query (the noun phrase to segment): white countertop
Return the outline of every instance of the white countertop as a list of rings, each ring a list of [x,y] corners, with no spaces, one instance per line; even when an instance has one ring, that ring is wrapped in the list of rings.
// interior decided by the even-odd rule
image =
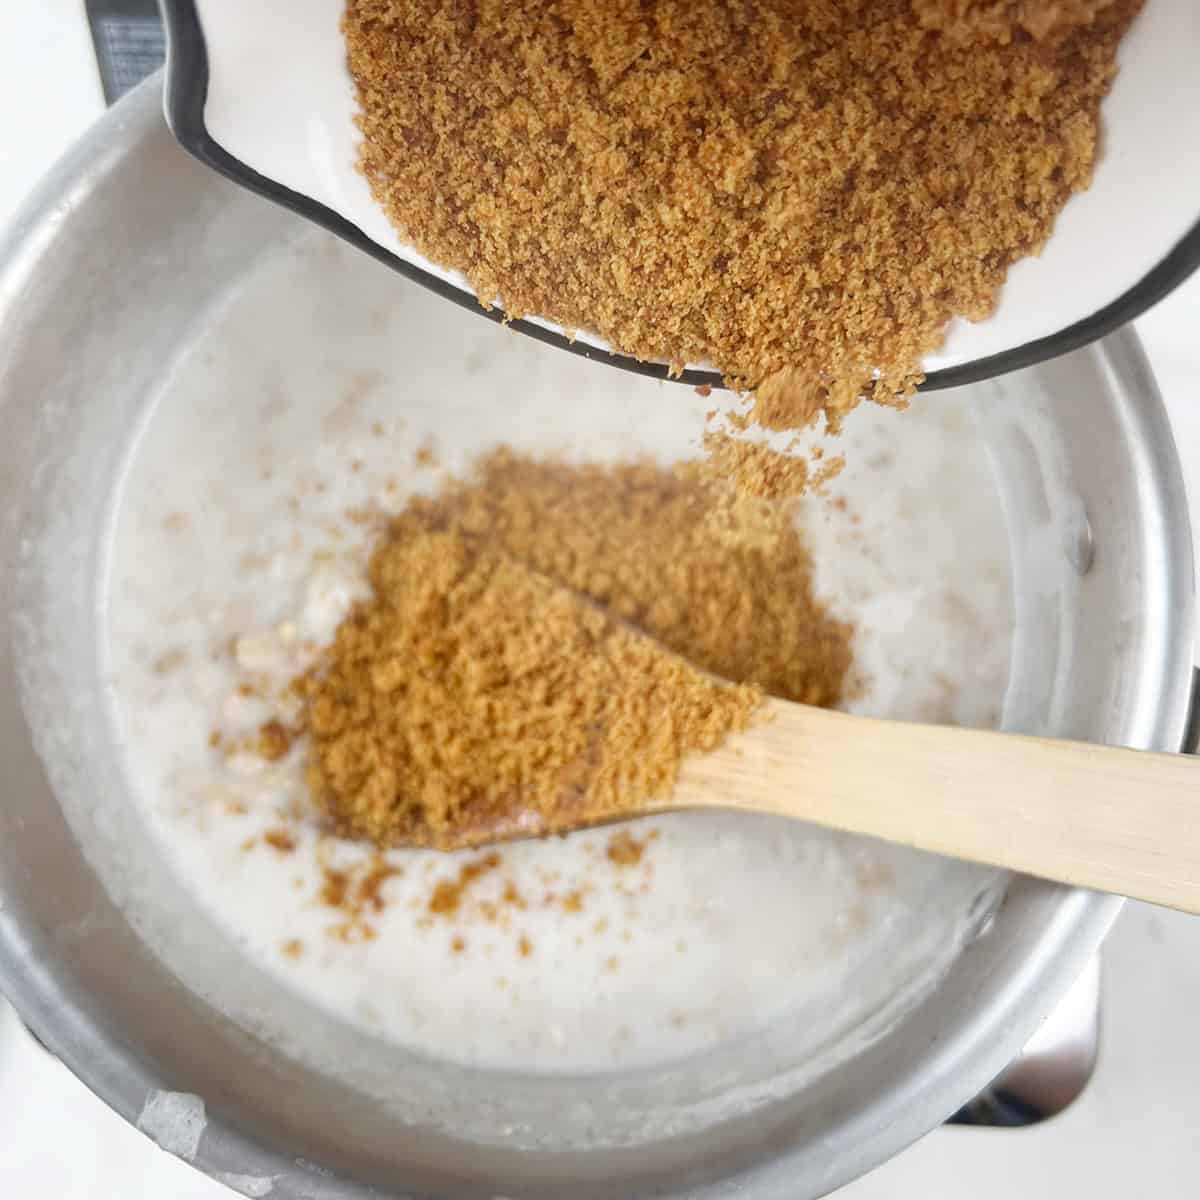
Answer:
[[[1076,1195],[1091,1200],[1126,1200],[1137,1193],[1159,1200],[1192,1200],[1200,1177],[1200,1140],[1194,1133],[1200,1109],[1200,921],[1139,904],[1130,905],[1104,949],[1101,1049],[1096,1073],[1082,1097],[1057,1119],[1022,1130],[954,1127],[938,1130],[875,1172],[838,1193],[841,1200],[896,1200],[900,1197],[1047,1200]],[[220,1200],[234,1194],[165,1153],[107,1109],[26,1034],[0,1000],[0,1196],[8,1200],[81,1200],[118,1195],[123,1200]],[[0,25],[0,223],[5,221],[37,178],[104,107],[80,0],[1,0]],[[1188,478],[1193,528],[1200,529],[1200,396],[1200,276],[1137,322],[1170,411]]]

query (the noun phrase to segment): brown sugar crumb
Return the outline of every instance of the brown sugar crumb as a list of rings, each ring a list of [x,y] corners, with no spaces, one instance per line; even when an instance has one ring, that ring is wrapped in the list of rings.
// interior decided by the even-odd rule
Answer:
[[[518,942],[519,955],[523,958],[527,958],[531,956],[533,950],[533,946],[529,938],[525,935],[521,935]]]
[[[350,920],[330,927],[329,934],[340,941],[350,944],[361,944],[374,940],[377,935],[376,929],[369,924],[359,920]]]
[[[382,911],[384,904],[381,888],[389,878],[404,876],[402,868],[390,864],[380,856],[373,861],[358,884],[358,900],[361,906],[368,907],[377,912]]]
[[[426,439],[417,450],[414,457],[415,465],[424,468],[432,468],[437,466],[439,462],[434,445],[431,439]]]
[[[263,841],[282,853],[292,853],[296,847],[295,839],[289,831],[282,829],[271,829],[262,834]]]
[[[257,838],[252,836],[245,839],[241,844],[240,849],[244,852],[249,852],[257,845]]]
[[[330,907],[339,908],[345,906],[349,890],[350,876],[348,872],[325,867],[323,875],[320,897],[323,903]]]
[[[582,892],[578,890],[573,890],[564,897],[562,901],[562,906],[564,911],[572,914],[581,912],[583,908],[583,899]]]
[[[850,660],[850,627],[833,620],[812,594],[810,559],[786,508],[764,517],[764,536],[753,546],[723,540],[705,525],[713,494],[705,484],[647,463],[607,467],[534,461],[501,449],[480,461],[473,479],[451,483],[436,497],[414,497],[391,523],[369,562],[374,598],[354,609],[312,671],[296,682],[309,738],[307,776],[310,791],[336,833],[384,844],[459,844],[579,823],[594,811],[624,811],[644,799],[668,793],[684,754],[709,750],[750,719],[764,691],[808,703],[835,704]],[[454,912],[460,892],[447,880],[435,893],[434,912]],[[701,671],[742,686],[719,685]]]
[[[472,885],[481,877],[499,866],[501,860],[497,853],[490,852],[484,856],[465,864],[460,868],[457,878],[453,880],[445,879],[438,882],[429,900],[428,909],[431,913],[444,916],[451,916],[458,911],[465,895]]]
[[[318,862],[322,862],[322,877],[318,898],[325,905],[340,911],[346,919],[329,928],[330,935],[342,941],[359,942],[372,940],[376,935],[376,930],[367,920],[367,914],[383,912],[385,904],[382,888],[387,879],[403,875],[403,869],[392,865],[379,853],[357,864],[336,868],[322,861],[323,847],[318,844]]]
[[[626,831],[622,830],[614,834],[609,840],[606,852],[609,861],[620,867],[634,866],[641,862],[646,843],[645,841],[639,841]]]
[[[348,0],[343,25],[360,111],[360,168],[400,235],[434,261],[462,270],[485,305],[499,297],[509,318],[536,313],[570,329],[593,329],[622,351],[672,364],[709,361],[733,384],[755,387],[781,370],[809,367],[815,407],[837,419],[866,393],[887,403],[912,391],[923,356],[940,344],[951,317],[986,318],[1012,262],[1040,250],[1067,198],[1089,185],[1097,153],[1100,103],[1114,78],[1116,47],[1142,0],[785,0],[645,4],[627,0],[528,0],[448,6],[437,0]]]
[[[282,953],[287,957],[294,960],[300,957],[303,951],[303,942],[299,939],[289,939],[282,944]]]
[[[268,761],[277,761],[286,755],[291,746],[293,735],[280,721],[272,719],[260,727],[257,736],[255,748],[257,753]]]
[[[519,909],[526,909],[526,903],[523,897],[513,882],[510,880],[505,882],[502,894],[502,901],[507,904]]]
[[[451,942],[451,952],[457,954],[464,952],[466,948],[466,940],[460,935],[456,935]]]
[[[213,729],[208,736],[208,746],[215,749],[221,746],[223,738],[221,731]]]

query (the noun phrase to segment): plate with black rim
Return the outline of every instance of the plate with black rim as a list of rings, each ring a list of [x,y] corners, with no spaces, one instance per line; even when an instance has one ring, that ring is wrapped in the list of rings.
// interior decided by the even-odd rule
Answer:
[[[944,346],[925,360],[926,389],[957,385],[1014,370],[1076,348],[1137,317],[1200,266],[1200,19],[1200,6],[1178,0],[1149,0],[1120,47],[1118,76],[1102,110],[1102,148],[1092,187],[1068,201],[1043,252],[1013,265],[993,316],[982,322],[952,321]],[[355,166],[357,150],[356,103],[339,25],[343,0],[163,0],[169,47],[165,96],[167,121],[182,147],[229,178],[317,222],[437,294],[495,320],[506,319],[500,306],[483,307],[462,274],[434,264],[398,238]],[[636,372],[666,378],[668,366],[616,353],[596,335],[569,333],[550,321],[530,318],[511,321],[512,328],[583,356]],[[678,378],[685,383],[721,386],[721,376],[703,365],[689,365]]]

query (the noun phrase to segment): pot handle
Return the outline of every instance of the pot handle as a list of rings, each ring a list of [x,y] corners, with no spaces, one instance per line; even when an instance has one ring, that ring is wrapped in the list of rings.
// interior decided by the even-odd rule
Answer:
[[[86,0],[86,9],[106,104],[111,105],[125,93],[162,65],[165,60],[165,36],[156,0]]]

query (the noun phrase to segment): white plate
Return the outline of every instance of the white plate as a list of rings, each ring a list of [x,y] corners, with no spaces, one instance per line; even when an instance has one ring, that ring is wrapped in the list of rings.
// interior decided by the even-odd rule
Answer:
[[[1087,342],[1141,313],[1200,265],[1200,5],[1193,0],[1149,0],[1119,51],[1120,74],[1103,108],[1103,148],[1092,189],[1069,200],[1043,253],[1013,266],[994,315],[985,322],[953,321],[944,347],[925,361],[930,386],[964,382],[1036,362]],[[170,39],[166,116],[184,147],[232,178],[320,222],[442,294],[483,312],[463,275],[435,265],[398,239],[355,166],[358,135],[353,119],[357,107],[339,26],[344,0],[163,0]],[[571,349],[653,375],[666,373],[663,364],[637,364],[595,336],[579,333]],[[533,318],[514,324],[528,334],[568,345],[561,327]],[[689,382],[719,382],[701,365],[683,376]]]

